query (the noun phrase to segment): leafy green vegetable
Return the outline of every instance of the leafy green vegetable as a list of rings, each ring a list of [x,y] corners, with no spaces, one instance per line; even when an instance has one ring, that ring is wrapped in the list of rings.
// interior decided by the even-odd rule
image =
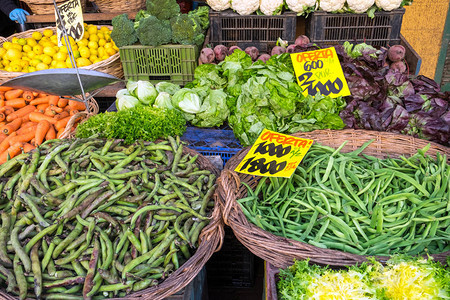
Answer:
[[[201,26],[196,19],[191,17],[187,14],[181,14],[170,19],[170,23],[172,32],[172,42],[174,43],[186,45],[193,45],[202,46],[205,37]]]
[[[126,89],[121,89],[123,90],[119,90],[116,94],[116,106],[117,110],[121,110],[131,108],[139,105],[140,103],[139,99],[129,94],[128,90]]]
[[[211,127],[218,126],[222,125],[224,121],[228,118],[229,110],[226,103],[227,95],[224,91],[220,89],[221,90],[211,90],[206,98],[204,98],[199,113],[195,115],[194,119],[191,122],[191,124],[200,127]]]
[[[191,121],[194,117],[194,115],[200,112],[201,106],[201,100],[199,96],[193,89],[183,88],[177,92],[173,95],[172,100],[172,105],[176,108],[180,110],[188,121]]]
[[[155,100],[155,103],[152,105],[155,107],[162,108],[173,109],[174,108],[171,101],[171,96],[169,93],[165,92],[160,92],[162,93],[159,93]]]
[[[136,30],[139,40],[142,45],[151,46],[157,46],[170,43],[172,39],[172,31],[168,20],[161,20],[151,14],[150,16],[140,19],[139,24]]]
[[[168,20],[173,17],[180,14],[180,7],[176,1],[177,0],[147,0],[146,2],[146,6],[147,10],[150,15],[154,16],[160,20]]]
[[[394,256],[385,266],[373,259],[358,266],[352,266],[347,269],[335,270],[310,264],[308,260],[298,260],[290,267],[284,270],[280,270],[279,276],[280,280],[277,284],[279,299],[283,300],[312,299],[355,299],[404,300],[423,299],[448,299],[450,295],[450,271],[442,266],[439,262],[434,262],[431,258],[427,259],[404,256]]]
[[[130,144],[139,139],[150,141],[171,136],[182,135],[186,129],[186,122],[182,115],[179,111],[172,109],[164,109],[147,106],[139,106],[123,110],[116,112],[111,112],[101,113],[91,117],[85,122],[81,124],[77,127],[76,136],[82,138],[86,138],[96,134],[103,138],[114,138],[123,139],[126,143]]]
[[[204,31],[205,30],[209,27],[209,6],[199,6],[198,8],[189,12],[188,14],[191,18],[195,18],[199,23]]]
[[[135,97],[141,102],[146,105],[152,105],[157,97],[158,93],[156,89],[151,82],[147,81],[140,80],[138,81],[129,80],[126,86],[129,93],[131,95]]]
[[[138,40],[137,34],[134,27],[134,23],[130,20],[128,18],[127,14],[122,14],[113,18],[112,21],[113,29],[111,33],[111,39],[116,43],[117,47],[121,47],[131,45],[137,42]]]
[[[352,58],[357,58],[364,55],[364,53],[366,53],[370,56],[374,58],[377,58],[378,50],[372,46],[365,43],[361,43],[354,45],[347,41],[345,42],[344,42],[343,46],[348,55]]]
[[[176,84],[169,82],[158,82],[155,86],[155,87],[158,92],[158,93],[165,92],[171,95],[172,97],[179,89],[180,91],[180,86]]]

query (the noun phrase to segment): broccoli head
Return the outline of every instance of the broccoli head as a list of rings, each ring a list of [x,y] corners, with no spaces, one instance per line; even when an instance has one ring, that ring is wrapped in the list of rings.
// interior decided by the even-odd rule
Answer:
[[[140,20],[139,25],[137,29],[137,35],[142,45],[151,46],[157,46],[165,44],[170,43],[172,36],[172,32],[169,20],[160,20],[153,16],[149,16]]]
[[[200,24],[193,18],[184,13],[180,15],[172,18],[170,21],[172,29],[172,42],[177,44],[190,45],[196,45],[201,46],[204,41],[204,36],[203,31]]]
[[[135,17],[135,22],[139,22],[142,19],[147,17],[151,15],[152,14],[150,14],[145,10],[141,10],[143,9],[139,10]]]
[[[204,31],[205,30],[209,27],[209,6],[202,5],[204,6],[200,6],[196,9],[189,12],[188,15],[194,18],[198,21]]]
[[[136,33],[133,21],[129,20],[127,14],[123,14],[117,16],[112,19],[112,23],[113,29],[111,33],[111,38],[115,43],[117,47],[121,47],[131,45],[137,42],[138,39]]]
[[[147,0],[146,3],[146,7],[149,14],[154,16],[161,20],[168,20],[173,17],[180,14],[180,7],[176,1],[177,0]]]

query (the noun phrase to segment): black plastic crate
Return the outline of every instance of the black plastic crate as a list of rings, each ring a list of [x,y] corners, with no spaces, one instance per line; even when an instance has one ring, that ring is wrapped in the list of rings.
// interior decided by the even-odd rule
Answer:
[[[115,109],[115,98],[99,97],[95,97],[94,95],[94,98],[99,106],[99,112],[101,112],[110,111],[108,110],[113,104]]]
[[[222,44],[228,47],[233,46],[238,46],[243,49],[250,46],[255,46],[262,52],[266,52],[276,45],[278,38],[289,41],[289,43],[294,43],[296,36],[296,20],[297,16],[295,12],[287,11],[280,15],[271,16],[259,15],[250,15],[242,16],[229,9],[221,12],[210,10],[210,38],[209,42],[214,46]]]
[[[231,228],[225,226],[225,236],[223,245],[220,251],[213,254],[209,261],[206,264],[208,287],[228,287],[245,288],[252,287],[255,283],[255,256],[243,245],[236,238]]]
[[[375,13],[375,17],[371,18],[366,14],[343,13],[335,14],[321,11],[317,11],[311,14],[307,21],[306,32],[311,41],[315,43],[341,44],[346,41],[359,43],[364,42],[371,45],[386,46],[400,43],[400,33],[403,16],[405,12],[405,8],[401,8],[389,12],[381,11]]]

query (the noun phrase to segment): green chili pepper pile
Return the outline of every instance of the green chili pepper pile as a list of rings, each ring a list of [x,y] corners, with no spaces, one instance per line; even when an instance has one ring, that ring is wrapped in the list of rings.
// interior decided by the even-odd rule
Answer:
[[[178,138],[159,143],[138,142],[129,146],[122,145],[120,140],[89,139],[55,140],[47,142],[29,154],[22,154],[0,166],[0,201],[1,217],[0,240],[0,284],[5,286],[8,293],[16,294],[22,299],[29,297],[40,299],[83,299],[122,296],[157,284],[189,259],[192,251],[197,245],[200,232],[209,222],[207,213],[214,204],[211,198],[215,188],[215,175],[208,170],[200,170],[195,156],[183,153],[183,147]]]
[[[410,158],[389,159],[380,159],[366,155],[359,155],[369,143],[350,153],[340,152],[345,143],[338,150],[325,146],[313,145],[291,178],[262,178],[254,191],[248,186],[248,197],[238,200],[245,215],[251,222],[263,229],[277,235],[308,243],[317,247],[335,249],[361,255],[390,255],[396,253],[413,255],[425,252],[432,254],[450,250],[450,169],[446,157],[438,153],[436,159],[425,155],[426,149],[420,150]]]

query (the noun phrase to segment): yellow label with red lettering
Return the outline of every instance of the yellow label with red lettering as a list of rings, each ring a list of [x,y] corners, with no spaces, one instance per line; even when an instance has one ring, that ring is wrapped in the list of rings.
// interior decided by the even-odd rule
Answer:
[[[298,83],[303,90],[305,96],[309,95],[314,96],[318,93],[322,95],[334,98],[341,96],[347,96],[351,94],[345,78],[343,72],[338,56],[334,47],[327,48],[313,51],[310,51],[291,54],[291,58]]]
[[[282,177],[289,178],[293,173],[313,143],[313,140],[300,138],[271,131],[264,129],[245,157],[240,163],[234,171],[252,175],[263,176]]]

